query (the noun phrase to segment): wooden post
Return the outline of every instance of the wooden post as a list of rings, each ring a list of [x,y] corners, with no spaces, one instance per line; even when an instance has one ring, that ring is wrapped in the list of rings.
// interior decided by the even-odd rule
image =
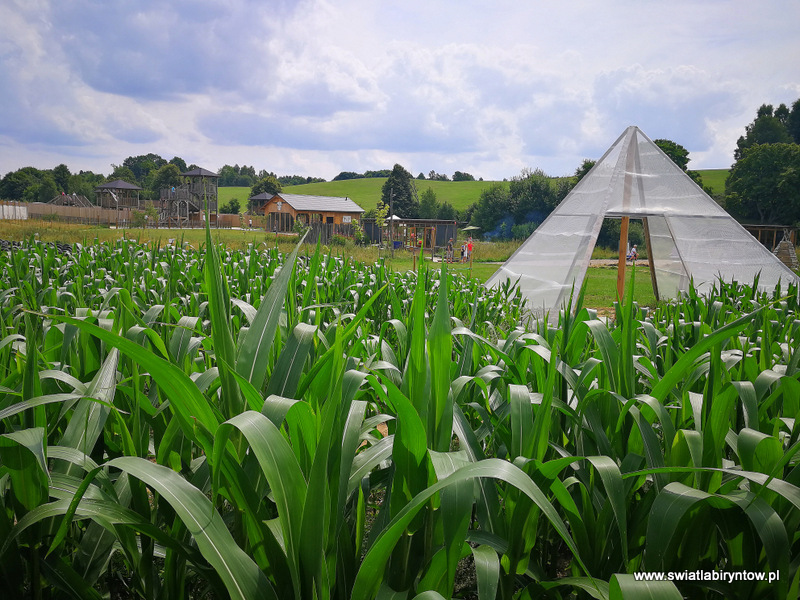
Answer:
[[[648,221],[646,217],[642,219],[644,230],[647,247],[651,282],[653,288],[655,300],[659,301],[660,297],[658,289],[653,252],[653,246],[649,230]]]
[[[629,217],[625,215],[622,219],[620,234],[618,266],[617,289],[619,298],[622,299],[624,295],[626,262],[627,254],[627,246],[629,222]]]

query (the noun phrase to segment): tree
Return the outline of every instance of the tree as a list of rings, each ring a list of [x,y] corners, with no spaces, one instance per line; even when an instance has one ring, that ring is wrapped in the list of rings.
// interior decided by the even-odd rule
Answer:
[[[726,199],[728,209],[739,218],[746,220],[757,219],[762,223],[785,224],[792,225],[800,222],[800,145],[782,143],[780,144],[759,144],[746,149],[734,165],[726,182]]]
[[[533,221],[541,223],[558,204],[558,199],[552,178],[548,176],[542,171],[538,169],[534,171],[524,170],[519,176],[512,178],[509,187],[509,211],[517,224]]]
[[[149,153],[149,154],[126,158],[121,165],[130,169],[135,179],[132,183],[136,183],[147,188],[145,180],[150,173],[163,166],[167,161],[157,154]]]
[[[37,185],[43,173],[34,167],[24,167],[16,171],[7,173],[0,181],[0,199],[18,201],[23,199],[28,188]]]
[[[267,193],[273,195],[281,192],[282,188],[281,184],[274,175],[268,175],[261,178],[252,186],[250,197],[263,193]],[[252,211],[252,203],[248,201],[248,209]]]
[[[657,139],[653,141],[672,161],[684,171],[687,171],[689,159],[689,151],[681,145],[673,141],[666,139]]]
[[[508,188],[501,184],[497,183],[483,190],[477,203],[471,215],[471,224],[477,226],[484,232],[488,232],[494,230],[500,220],[510,212],[510,196]]]
[[[60,193],[54,177],[48,173],[42,177],[39,187],[37,200],[40,202],[47,203]]]
[[[789,143],[793,140],[787,129],[787,125],[791,117],[791,113],[786,108],[784,104],[779,107],[779,116],[775,116],[772,105],[765,104],[758,108],[756,119],[745,128],[745,135],[740,137],[737,141],[737,147],[734,153],[734,158],[738,161],[747,149],[758,144]]]
[[[278,180],[282,186],[286,186],[301,185],[311,183],[321,183],[327,181],[323,178],[309,176],[291,175],[278,176]]]
[[[787,120],[786,125],[787,131],[792,138],[795,144],[800,144],[800,99],[798,99],[793,105]]]
[[[391,176],[391,171],[387,169],[381,170],[367,170],[363,175],[364,178],[382,178]]]
[[[424,173],[420,172],[417,177],[417,180],[424,180],[426,179]]]
[[[220,213],[225,214],[240,214],[240,202],[237,198],[232,198],[231,200],[220,207]]]
[[[581,165],[576,169],[575,173],[576,183],[580,181],[594,166],[596,163],[596,161],[588,159],[584,159]]]
[[[452,181],[475,181],[474,176],[468,173],[464,172],[457,171],[453,174]]]
[[[188,171],[187,165],[184,159],[179,157],[175,156],[168,162],[178,167],[180,174]]]
[[[69,181],[71,174],[69,168],[63,163],[55,167],[52,172],[53,178],[59,191],[67,193],[69,186]]]
[[[229,165],[224,165],[218,172],[219,177],[218,182],[218,187],[230,187],[234,185],[237,177],[237,174],[233,167]]]
[[[392,206],[395,215],[407,218],[415,218],[418,216],[419,206],[415,199],[412,186],[413,179],[410,173],[399,164],[395,164],[390,175],[382,188],[381,200],[384,204]]]
[[[132,170],[128,167],[120,165],[111,165],[115,168],[110,176],[106,180],[106,182],[121,180],[138,186],[138,182]]]
[[[420,218],[425,219],[436,219],[437,217],[440,206],[435,193],[429,186],[420,196],[419,209],[418,213]]]
[[[439,207],[437,218],[443,220],[457,220],[457,214],[455,209],[451,204],[447,202],[443,202]]]
[[[353,172],[346,172],[341,172],[333,178],[333,181],[347,180],[363,178],[365,177],[361,174]]]
[[[431,170],[428,175],[428,179],[434,181],[448,181],[449,179],[447,175],[445,174],[440,174],[436,172],[433,170]]]
[[[153,175],[151,179],[151,193],[153,198],[159,198],[161,189],[167,189],[181,184],[181,172],[178,166],[171,163],[167,163],[158,169]]]

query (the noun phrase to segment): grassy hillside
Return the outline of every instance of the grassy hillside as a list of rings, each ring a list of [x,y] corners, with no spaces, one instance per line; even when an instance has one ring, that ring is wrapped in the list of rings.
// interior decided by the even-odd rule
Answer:
[[[387,178],[367,178],[359,179],[306,184],[294,186],[288,186],[284,188],[285,193],[343,196],[349,197],[363,208],[368,209],[374,208],[381,196],[381,190]],[[482,191],[497,182],[487,181],[471,181],[463,182],[414,180],[419,194],[422,194],[429,186],[436,194],[439,203],[448,202],[458,210],[464,209],[478,200]]]
[[[367,210],[374,208],[381,195],[381,190],[387,178],[365,178],[349,180],[315,183],[284,187],[284,192],[294,194],[348,197]],[[436,193],[439,203],[448,202],[458,210],[462,210],[478,200],[482,191],[497,182],[507,186],[509,182],[479,181],[458,182],[446,181],[413,180],[420,195],[429,187]],[[698,170],[703,179],[703,183],[711,188],[715,194],[723,194],[729,170],[725,169]],[[243,212],[246,208],[247,200],[250,194],[250,187],[221,187],[218,192],[220,204],[224,204],[233,198],[239,199]]]
[[[237,199],[239,200],[242,211],[246,210],[247,201],[250,195],[251,188],[247,187],[220,187],[218,190],[218,200],[221,205],[228,203],[232,199]]]
[[[696,171],[701,175],[704,185],[710,187],[715,195],[720,195],[724,194],[725,188],[725,183],[729,174],[729,169],[707,169]]]

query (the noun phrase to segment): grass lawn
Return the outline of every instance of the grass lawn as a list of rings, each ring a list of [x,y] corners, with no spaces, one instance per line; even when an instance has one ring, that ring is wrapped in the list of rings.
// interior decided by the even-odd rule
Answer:
[[[612,307],[617,297],[617,267],[592,267],[587,270],[586,291],[583,305],[594,308]],[[653,292],[649,267],[639,267],[633,268],[629,266],[626,270],[626,287],[634,283],[634,300],[641,306],[654,307],[657,303]]]
[[[586,283],[586,292],[584,298],[584,305],[588,307],[602,310],[611,308],[616,300],[617,267],[591,267],[587,270]],[[626,270],[626,286],[634,282],[634,299],[639,305],[652,307],[656,305],[656,301],[653,291],[648,267],[636,267],[635,271],[630,265]],[[472,276],[484,282],[498,269],[500,265],[488,263],[473,263]],[[468,271],[468,267],[463,269],[464,265],[454,265],[453,271]]]
[[[247,204],[249,196],[250,196],[251,188],[247,187],[218,187],[218,202],[220,206],[226,204],[232,199],[238,199],[240,204],[240,212],[244,213],[247,209]]]
[[[720,195],[724,194],[725,188],[725,183],[729,174],[729,169],[708,169],[706,170],[698,170],[698,172],[701,176],[704,185],[710,187],[714,193]]]

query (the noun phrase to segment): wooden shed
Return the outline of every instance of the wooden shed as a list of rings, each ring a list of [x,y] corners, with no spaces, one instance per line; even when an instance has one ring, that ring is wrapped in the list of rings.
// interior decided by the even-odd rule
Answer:
[[[275,194],[261,193],[249,199],[254,212],[262,212],[267,218],[267,231],[288,232],[293,231],[296,220],[308,226],[318,223],[332,225],[349,225],[359,220],[364,210],[349,198],[290,194],[281,193]]]
[[[103,208],[119,209],[126,208],[134,208],[139,209],[141,205],[139,192],[143,189],[140,187],[122,180],[117,180],[99,185],[95,189],[97,204]]]

